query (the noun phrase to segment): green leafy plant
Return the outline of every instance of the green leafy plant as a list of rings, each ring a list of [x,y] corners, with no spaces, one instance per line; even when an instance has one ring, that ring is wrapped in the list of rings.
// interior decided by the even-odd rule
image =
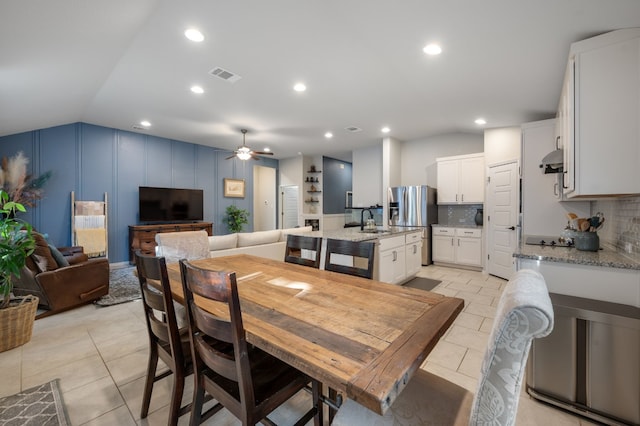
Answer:
[[[242,209],[240,209],[234,205],[231,205],[226,208],[226,215],[225,222],[231,232],[237,233],[242,231],[244,225],[248,223],[249,211]]]
[[[12,281],[14,275],[19,275],[21,270],[25,264],[26,258],[33,253],[35,246],[35,241],[32,234],[32,229],[31,225],[15,217],[16,212],[26,212],[25,207],[20,203],[9,200],[9,194],[0,188],[0,284],[0,309],[5,308],[9,306],[11,292],[13,288]]]

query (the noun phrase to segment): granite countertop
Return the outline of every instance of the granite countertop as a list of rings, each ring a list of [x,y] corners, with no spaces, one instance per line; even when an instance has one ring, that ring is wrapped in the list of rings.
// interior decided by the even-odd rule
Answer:
[[[558,247],[531,245],[522,244],[512,255],[517,258],[539,260],[543,261],[605,267],[640,270],[640,256],[629,254],[615,248],[615,247],[604,244],[598,252],[582,251],[572,247]]]
[[[359,227],[352,227],[333,230],[317,231],[308,232],[301,235],[350,241],[359,241],[376,240],[405,234],[421,230],[423,228],[397,227],[393,227],[386,230],[379,230],[376,232],[364,232],[360,231]]]

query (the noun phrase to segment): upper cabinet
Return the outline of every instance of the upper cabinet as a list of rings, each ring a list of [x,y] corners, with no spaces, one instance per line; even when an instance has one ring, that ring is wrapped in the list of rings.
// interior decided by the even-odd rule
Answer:
[[[585,199],[619,195],[640,194],[640,104],[640,28],[615,31],[572,44],[558,114],[558,134],[564,153],[564,192],[568,197]]]
[[[443,157],[437,159],[437,180],[438,184],[437,191],[438,204],[480,204],[484,203],[484,155],[481,153],[451,157]]]

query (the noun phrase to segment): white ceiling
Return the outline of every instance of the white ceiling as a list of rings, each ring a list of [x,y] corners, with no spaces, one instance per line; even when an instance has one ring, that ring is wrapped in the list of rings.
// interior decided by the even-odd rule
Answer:
[[[390,136],[405,142],[451,132],[483,132],[473,121],[482,115],[488,122],[487,127],[502,127],[550,117],[555,114],[570,43],[613,29],[640,26],[640,0],[396,0],[247,0],[225,1],[203,0],[0,0],[0,136],[79,121],[128,130],[145,118],[153,124],[148,134],[232,150],[242,142],[240,128],[248,128],[247,145],[259,151],[268,145],[279,158],[321,154],[348,159],[351,150],[380,143],[383,125],[391,128]],[[207,74],[217,66],[242,76],[234,85]],[[182,36],[187,27],[198,27],[207,39],[197,45]],[[427,57],[421,50],[428,42],[439,42],[445,51],[438,57]],[[292,86],[301,80],[309,87],[305,93],[293,92]],[[207,92],[197,96],[188,89],[198,83]],[[353,134],[343,129],[354,125],[364,130]],[[326,131],[334,132],[331,141],[323,138]]]

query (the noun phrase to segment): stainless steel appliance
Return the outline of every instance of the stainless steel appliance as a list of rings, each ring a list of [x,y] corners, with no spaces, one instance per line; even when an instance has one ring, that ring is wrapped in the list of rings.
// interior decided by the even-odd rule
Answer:
[[[638,382],[640,375],[640,308],[608,302],[550,293],[554,309],[554,329],[548,337],[534,340],[528,365],[527,378],[527,392],[535,398],[609,425],[640,425],[640,389]]]
[[[436,189],[425,185],[420,186],[410,186],[392,187],[388,188],[388,200],[389,210],[388,225],[394,227],[407,227],[422,228],[422,264],[425,265],[431,264],[431,225],[438,222],[438,212],[436,202]]]

